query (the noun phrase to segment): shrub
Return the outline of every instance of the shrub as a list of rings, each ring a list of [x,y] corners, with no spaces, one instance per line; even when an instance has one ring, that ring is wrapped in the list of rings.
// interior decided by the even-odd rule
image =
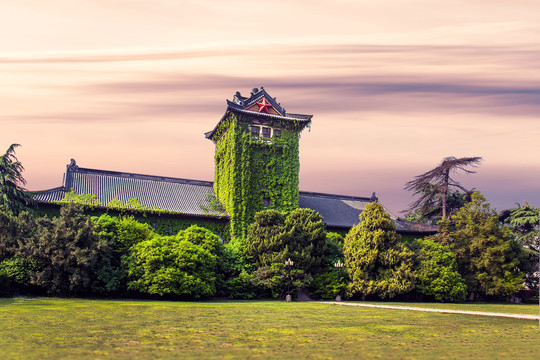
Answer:
[[[416,290],[420,293],[425,295],[432,296],[438,301],[443,301],[460,302],[465,300],[467,292],[467,288],[463,279],[457,270],[457,263],[454,254],[447,248],[429,240],[415,240],[410,246],[415,253],[416,260],[414,269],[417,277],[416,282]]]
[[[31,282],[30,283],[31,275],[38,269],[35,263],[28,259],[20,257],[14,257],[3,260],[0,264],[0,271],[11,280],[9,281],[15,286],[22,288],[27,288],[30,286]]]
[[[164,236],[156,235],[152,238],[138,243],[131,247],[129,256],[126,260],[128,265],[128,273],[132,280],[128,284],[129,288],[143,293],[163,295],[180,295],[198,298],[205,296],[212,296],[216,292],[215,283],[216,279],[215,270],[217,263],[220,244],[217,236],[208,230],[194,225],[174,236]]]
[[[348,284],[347,277],[343,273],[339,274],[336,270],[333,270],[318,274],[313,277],[312,287],[313,293],[323,299],[328,299],[326,300],[335,299],[339,295],[345,295]]]

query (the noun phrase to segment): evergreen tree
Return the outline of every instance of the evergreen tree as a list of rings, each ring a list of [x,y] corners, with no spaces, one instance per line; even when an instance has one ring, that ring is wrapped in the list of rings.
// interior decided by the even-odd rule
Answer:
[[[15,148],[21,145],[18,144],[12,144],[4,154],[0,156],[0,205],[3,205],[7,211],[10,211],[16,214],[21,211],[26,210],[28,206],[34,206],[35,202],[32,197],[23,187],[26,183],[26,182],[22,175],[24,168],[15,155]]]
[[[38,233],[34,239],[23,244],[20,251],[26,257],[34,262],[38,269],[31,277],[33,284],[43,287],[49,294],[66,296],[71,295],[84,295],[90,292],[93,277],[98,265],[100,251],[105,244],[99,241],[89,216],[85,215],[81,205],[72,203],[62,207],[60,211],[61,216],[53,219],[43,218],[38,219]]]
[[[426,198],[424,204],[413,211],[408,211],[405,217],[406,220],[421,223],[436,224],[442,219],[443,207],[443,199],[439,195]],[[446,197],[446,215],[449,216],[453,215],[462,207],[471,200],[471,193],[465,193],[458,190],[451,191],[449,190]],[[432,190],[434,188],[430,186],[428,188]],[[432,196],[436,194],[432,192]]]
[[[294,263],[293,268],[290,273],[294,288],[304,287],[310,282],[312,275],[321,271],[327,266],[326,259],[326,226],[321,215],[310,209],[299,208],[287,214],[274,210],[261,211],[255,215],[254,223],[249,227],[246,249],[246,254],[256,267],[255,277],[257,284],[267,288],[272,291],[274,296],[282,296],[288,281],[289,274],[285,268],[285,261],[290,258]]]
[[[539,264],[538,260],[539,256],[539,209],[530,205],[526,201],[524,205],[517,204],[517,208],[506,210],[501,214],[501,220],[510,225],[517,242],[522,245],[526,259],[526,267],[525,282],[529,289],[538,289],[538,277],[537,273]]]
[[[449,247],[456,256],[458,270],[465,280],[472,299],[478,294],[500,296],[507,296],[522,288],[524,276],[519,270],[523,255],[519,245],[513,239],[509,229],[500,225],[499,217],[480,193],[476,192],[472,194],[472,201],[468,203],[453,216],[441,229],[440,233],[431,237],[431,239]]]
[[[364,298],[368,295],[373,295],[383,298],[390,298],[411,291],[414,287],[414,274],[412,270],[413,262],[413,253],[401,243],[395,227],[389,215],[379,203],[374,202],[368,204],[360,215],[360,223],[352,228],[346,236],[344,242],[345,265],[348,270],[351,279],[350,290],[351,294],[360,294]]]
[[[429,213],[435,211],[440,207],[442,219],[446,218],[448,214],[448,209],[449,195],[452,195],[450,188],[454,187],[460,189],[466,194],[472,193],[472,191],[467,190],[451,177],[454,173],[460,170],[468,174],[475,172],[465,168],[471,166],[475,167],[483,159],[480,157],[467,157],[461,158],[447,157],[435,168],[423,174],[417,176],[406,184],[405,190],[414,191],[414,195],[419,195],[419,198],[412,203],[408,210],[412,214],[419,209],[421,214]]]

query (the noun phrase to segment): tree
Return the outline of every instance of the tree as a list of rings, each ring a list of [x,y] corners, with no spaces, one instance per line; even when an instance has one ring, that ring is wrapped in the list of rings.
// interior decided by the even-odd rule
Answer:
[[[539,245],[538,241],[539,209],[531,206],[526,201],[524,205],[517,204],[516,208],[505,210],[500,214],[500,220],[504,223],[510,225],[517,242],[523,246],[526,257],[527,272],[525,276],[525,282],[530,289],[534,289],[538,287],[538,278],[537,273],[538,269]]]
[[[259,284],[271,290],[274,296],[282,296],[288,281],[286,277],[290,275],[294,288],[304,287],[309,283],[312,275],[321,271],[327,266],[326,257],[327,246],[326,241],[326,227],[320,214],[310,209],[298,208],[287,214],[272,209],[259,212],[255,216],[254,222],[249,228],[246,249],[247,256],[256,267],[255,277]],[[286,271],[284,263],[289,257],[294,263],[290,274]]]
[[[20,249],[21,255],[34,262],[38,270],[31,277],[32,283],[47,289],[48,294],[65,296],[84,295],[90,292],[92,283],[100,258],[99,254],[107,244],[100,242],[89,216],[85,215],[80,204],[71,203],[62,207],[60,211],[60,217],[51,219],[47,218],[41,218],[37,220],[38,230],[35,238],[23,244]]]
[[[216,268],[221,246],[218,236],[206,229],[194,225],[189,228],[180,232],[174,236],[167,236],[155,235],[151,239],[137,243],[131,247],[130,254],[127,259],[129,275],[132,279],[127,286],[131,289],[150,294],[191,296],[197,298],[204,296],[211,296],[215,294]]]
[[[413,212],[407,212],[405,220],[421,223],[435,224],[442,219],[443,205],[442,207],[443,198],[434,196],[429,200],[420,208],[415,209]],[[448,217],[454,214],[462,207],[471,200],[471,193],[464,193],[458,190],[448,191],[446,199],[446,213]]]
[[[21,211],[26,210],[28,206],[33,206],[35,202],[32,197],[23,187],[27,183],[22,175],[24,168],[15,155],[15,148],[21,145],[17,144],[13,144],[7,149],[6,153],[0,156],[0,205],[3,205],[7,210],[15,213],[16,214]]]
[[[468,203],[441,227],[439,234],[433,235],[430,239],[449,247],[456,257],[459,272],[464,278],[472,299],[478,294],[497,296],[508,296],[522,288],[524,277],[520,269],[520,264],[524,258],[519,245],[514,241],[509,229],[500,225],[499,218],[490,205],[480,193],[476,192],[472,194],[472,201]]]
[[[415,265],[414,270],[417,276],[415,289],[420,293],[425,295],[432,296],[438,301],[444,301],[459,302],[465,300],[467,293],[467,288],[462,277],[457,270],[457,264],[455,255],[447,248],[430,240],[424,239],[420,239],[413,242],[408,246],[415,252]]]
[[[129,254],[130,247],[140,242],[151,239],[155,233],[148,224],[144,224],[137,221],[131,216],[114,217],[107,214],[103,214],[98,217],[92,217],[92,222],[98,237],[101,244],[98,263],[95,273],[95,279],[92,283],[92,291],[97,293],[120,294],[127,292],[127,278],[128,271],[126,262],[121,260]]]
[[[375,295],[381,298],[391,298],[399,294],[407,293],[414,288],[413,257],[413,252],[405,247],[401,242],[390,216],[378,202],[368,203],[360,216],[360,223],[352,228],[346,236],[344,242],[345,265],[348,270],[351,279],[350,290],[351,294],[361,294],[363,299],[368,295]]]
[[[463,191],[467,194],[471,193],[451,177],[452,175],[460,170],[468,174],[476,172],[466,169],[469,166],[476,167],[482,159],[481,157],[466,157],[462,158],[446,157],[436,168],[417,176],[413,180],[406,183],[405,190],[414,191],[414,196],[419,195],[419,198],[410,205],[408,211],[413,212],[419,209],[423,213],[427,213],[431,211],[440,203],[441,210],[443,219],[447,217],[448,209],[447,205],[448,201],[449,193],[451,187],[457,188]]]
[[[2,205],[0,205],[0,261],[16,256],[17,252],[19,248],[19,244],[28,241],[34,237],[37,229],[37,225],[35,219],[27,212],[21,212],[16,215],[9,211]]]

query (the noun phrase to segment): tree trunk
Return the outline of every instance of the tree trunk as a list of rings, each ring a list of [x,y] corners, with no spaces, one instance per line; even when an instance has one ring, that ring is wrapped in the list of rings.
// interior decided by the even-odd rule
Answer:
[[[442,191],[442,219],[446,219],[447,215],[447,201],[449,181],[449,172],[450,170],[448,169],[445,174],[444,179],[443,187],[441,193]]]

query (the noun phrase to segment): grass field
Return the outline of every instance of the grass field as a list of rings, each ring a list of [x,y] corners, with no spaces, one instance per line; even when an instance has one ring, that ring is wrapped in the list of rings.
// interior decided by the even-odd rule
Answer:
[[[386,359],[452,359],[463,358],[494,359],[532,359],[540,357],[540,331],[537,321],[382,309],[349,307],[312,303],[293,303],[266,301],[238,302],[196,302],[128,301],[33,298],[0,299],[0,359],[94,359],[105,358],[128,359],[226,359],[230,358],[329,359],[381,358]],[[497,311],[484,304],[481,311]]]

